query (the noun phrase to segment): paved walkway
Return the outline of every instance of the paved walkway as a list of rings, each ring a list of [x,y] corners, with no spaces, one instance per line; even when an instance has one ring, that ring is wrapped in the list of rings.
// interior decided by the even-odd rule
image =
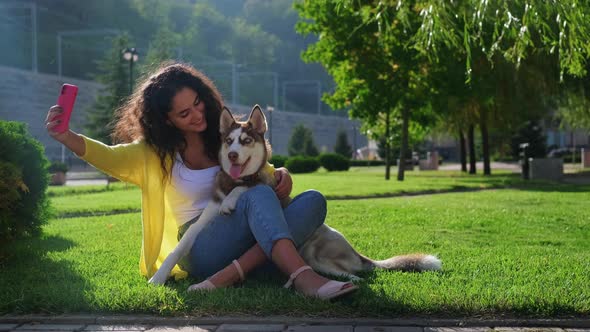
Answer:
[[[165,317],[136,315],[114,316],[80,315],[62,315],[58,316],[0,316],[0,331],[15,331],[19,332],[32,331],[38,332],[43,331],[147,331],[151,332],[166,331],[177,331],[181,332],[198,331],[237,332],[338,332],[342,331],[351,332],[438,332],[497,331],[510,332],[523,331],[530,332],[545,331],[590,332],[590,319],[555,319],[535,320],[513,319],[493,320],[469,319],[354,319],[320,318],[268,317]]]

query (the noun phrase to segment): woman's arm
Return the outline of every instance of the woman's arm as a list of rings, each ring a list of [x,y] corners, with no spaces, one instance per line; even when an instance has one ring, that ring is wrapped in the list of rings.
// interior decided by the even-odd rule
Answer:
[[[55,132],[55,128],[60,122],[56,118],[62,111],[61,107],[56,105],[50,108],[46,120],[46,127],[49,135],[57,141],[61,143],[73,152],[79,157],[91,164],[98,169],[125,182],[141,185],[141,177],[143,173],[140,170],[145,160],[145,151],[144,146],[136,143],[110,146],[83,136],[72,131],[68,128],[62,133]]]

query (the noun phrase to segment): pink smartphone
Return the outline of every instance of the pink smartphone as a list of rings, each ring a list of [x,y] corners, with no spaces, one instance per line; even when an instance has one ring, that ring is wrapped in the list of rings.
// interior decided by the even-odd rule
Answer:
[[[78,87],[74,85],[68,84],[63,84],[60,95],[58,98],[57,105],[62,106],[63,112],[55,118],[61,120],[61,123],[57,125],[54,129],[56,132],[61,133],[65,132],[68,128],[69,120],[70,122],[71,115],[78,91]]]

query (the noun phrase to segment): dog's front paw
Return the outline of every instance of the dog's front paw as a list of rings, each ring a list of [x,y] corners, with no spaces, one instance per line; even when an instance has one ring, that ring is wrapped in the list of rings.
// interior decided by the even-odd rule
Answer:
[[[219,210],[219,213],[223,215],[230,215],[235,209],[238,200],[230,198],[226,198],[222,203]]]
[[[362,281],[363,279],[355,275],[351,275],[350,274],[349,279],[352,282],[356,282],[354,283]]]

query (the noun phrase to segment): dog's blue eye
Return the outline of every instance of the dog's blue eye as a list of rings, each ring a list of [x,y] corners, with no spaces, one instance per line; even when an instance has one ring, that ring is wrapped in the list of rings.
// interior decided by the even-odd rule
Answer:
[[[245,138],[243,141],[244,144],[248,144],[252,142],[252,139],[250,138]]]

